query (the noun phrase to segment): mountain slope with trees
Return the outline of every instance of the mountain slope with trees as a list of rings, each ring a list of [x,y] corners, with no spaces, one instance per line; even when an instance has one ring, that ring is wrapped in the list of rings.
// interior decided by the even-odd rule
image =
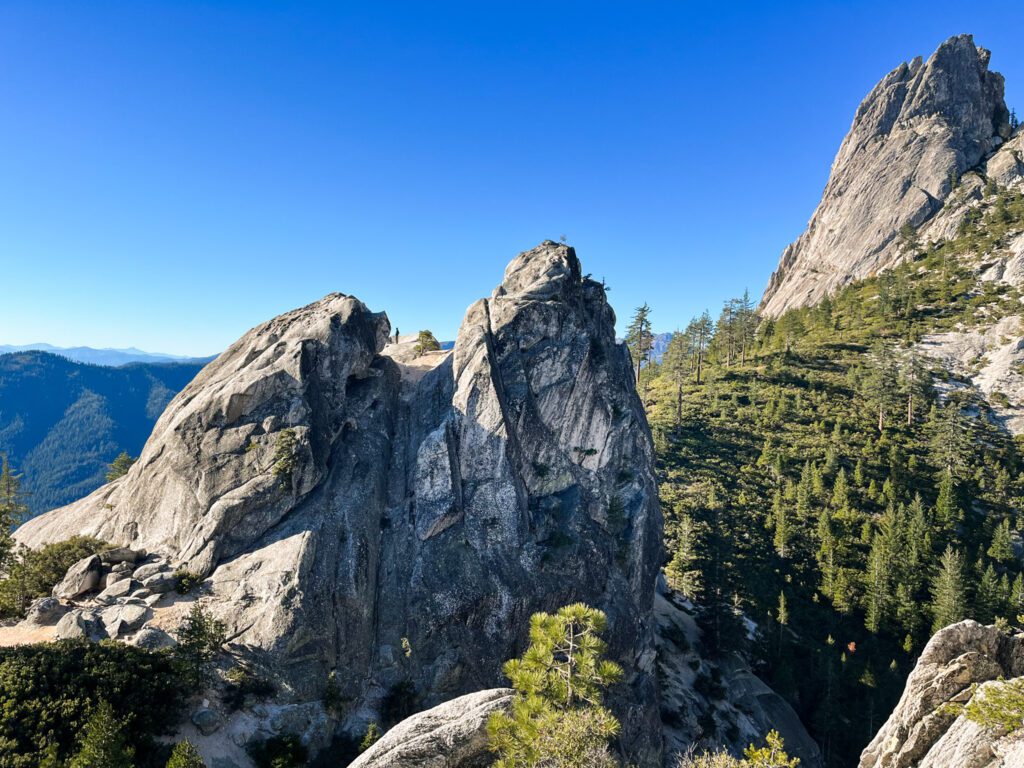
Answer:
[[[1009,431],[1001,411],[1016,404],[985,392],[929,354],[926,340],[945,333],[976,334],[999,325],[1020,336],[1020,283],[992,278],[992,263],[1016,259],[1013,248],[1024,230],[1024,197],[1019,180],[1011,189],[980,177],[964,182],[965,203],[950,239],[925,242],[914,229],[904,233],[904,258],[895,268],[852,284],[818,303],[760,321],[745,298],[728,302],[715,322],[706,312],[673,337],[660,364],[644,357],[646,342],[632,344],[658,455],[668,555],[665,571],[671,587],[693,600],[708,649],[722,657],[737,652],[749,657],[760,674],[792,703],[822,747],[828,765],[850,766],[892,709],[917,656],[933,632],[960,619],[1015,622],[1024,611],[1021,540],[1024,479],[1020,440]]]
[[[137,456],[166,404],[202,369],[202,363],[131,364],[116,368],[81,364],[53,354],[33,351],[0,355],[0,453],[5,454],[16,469],[24,475],[25,503],[33,515],[78,499],[104,484],[109,465],[122,451]]]

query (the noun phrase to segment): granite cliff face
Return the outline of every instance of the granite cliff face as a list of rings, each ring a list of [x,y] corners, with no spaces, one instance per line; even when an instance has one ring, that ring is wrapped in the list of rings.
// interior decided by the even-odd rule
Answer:
[[[1024,635],[967,620],[942,629],[929,642],[908,679],[904,692],[895,710],[861,756],[859,768],[1013,768],[1024,764],[1024,736],[986,729],[964,716],[963,706],[985,689],[1024,676]]]
[[[573,249],[550,241],[513,259],[495,292],[468,308],[453,352],[414,357],[410,342],[389,343],[389,321],[350,296],[335,294],[251,330],[203,371],[168,407],[130,474],[72,505],[30,521],[16,535],[30,547],[84,533],[157,554],[167,563],[205,576],[199,599],[227,624],[234,651],[278,682],[278,700],[260,716],[237,716],[222,729],[236,743],[279,731],[300,732],[315,747],[340,728],[359,733],[367,723],[502,684],[501,663],[523,650],[530,614],[581,600],[607,611],[610,651],[626,670],[626,680],[612,704],[622,722],[624,751],[638,764],[655,765],[662,754],[656,688],[652,605],[661,549],[661,520],[654,477],[652,444],[626,352],[614,339],[614,316],[600,284],[583,277]],[[345,707],[337,722],[324,711],[320,701],[332,672]],[[156,603],[154,623],[168,627],[178,606]]]
[[[903,256],[900,231],[906,224],[918,230],[943,209],[952,194],[954,180],[978,165],[1010,136],[1009,114],[1003,99],[1003,76],[988,70],[990,52],[975,45],[971,35],[959,35],[944,42],[926,63],[919,58],[899,66],[885,77],[863,101],[833,163],[829,181],[806,231],[785,250],[762,298],[761,313],[772,318],[788,309],[809,305],[850,282],[891,266]]]

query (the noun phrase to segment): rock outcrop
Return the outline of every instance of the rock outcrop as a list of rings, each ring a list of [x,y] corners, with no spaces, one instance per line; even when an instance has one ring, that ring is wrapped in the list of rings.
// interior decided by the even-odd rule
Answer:
[[[494,755],[488,751],[486,725],[491,713],[507,710],[511,705],[514,693],[509,689],[493,689],[465,695],[408,718],[387,732],[384,736],[352,763],[350,768],[484,768],[492,763]]]
[[[860,757],[860,768],[1011,768],[1024,764],[1024,742],[1020,735],[1008,735],[986,729],[968,719],[962,709],[985,685],[1002,678],[1009,680],[1024,676],[1024,634],[1014,633],[968,620],[942,629],[929,641],[910,676],[896,709]]]
[[[724,749],[739,756],[749,744],[763,742],[765,734],[774,729],[782,735],[788,754],[800,759],[800,768],[820,768],[822,761],[820,749],[807,732],[796,713],[784,699],[753,674],[743,659],[738,656],[724,659],[712,664],[699,654],[700,632],[693,615],[693,606],[679,603],[675,596],[666,592],[655,597],[661,711],[667,756],[684,755],[690,748],[712,751]]]
[[[625,349],[614,340],[614,316],[600,284],[583,277],[574,249],[549,241],[513,260],[492,296],[469,307],[453,352],[414,359],[408,343],[389,344],[389,321],[353,297],[335,294],[255,328],[230,347],[170,403],[130,473],[80,501],[31,521],[16,532],[21,543],[37,546],[78,534],[94,535],[119,546],[158,554],[171,565],[205,579],[198,598],[226,623],[234,650],[278,684],[278,699],[258,728],[299,733],[315,750],[340,729],[359,734],[370,720],[383,721],[502,683],[501,664],[524,649],[530,614],[579,600],[600,607],[609,615],[608,646],[627,674],[611,704],[622,722],[624,752],[642,766],[657,764],[661,751],[655,684],[652,602],[662,540],[651,441]],[[85,634],[110,631],[106,615],[67,616],[68,630]],[[320,706],[330,676],[346,706],[337,723]],[[141,580],[137,572],[131,577],[152,592],[164,587],[159,573]]]
[[[971,35],[960,35],[943,42],[927,62],[917,58],[894,69],[874,88],[861,105],[835,159],[825,191],[805,233],[785,250],[764,294],[760,311],[771,318],[788,309],[812,304],[846,284],[894,265],[903,256],[900,232],[906,224],[918,230],[942,210],[952,194],[955,179],[976,166],[1010,137],[1009,113],[1003,100],[1003,76],[988,70],[990,52],[975,45]],[[1021,158],[1007,152],[992,169],[994,176],[1013,176]]]

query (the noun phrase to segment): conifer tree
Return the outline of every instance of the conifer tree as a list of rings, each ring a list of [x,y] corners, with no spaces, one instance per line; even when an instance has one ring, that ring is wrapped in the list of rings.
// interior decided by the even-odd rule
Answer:
[[[685,596],[692,599],[696,598],[701,588],[701,573],[699,568],[698,541],[697,525],[691,516],[682,514],[677,528],[675,549],[672,558],[665,568],[665,574],[670,587]]]
[[[634,364],[636,382],[640,384],[641,371],[650,361],[650,357],[653,346],[653,335],[650,317],[651,311],[650,307],[646,303],[637,308],[627,329],[625,340]]]
[[[430,330],[419,330],[417,340],[414,346],[414,354],[418,357],[430,352],[440,350],[440,344],[434,335]]]
[[[966,614],[966,594],[963,571],[964,565],[963,556],[948,545],[940,561],[940,568],[932,583],[932,607],[933,620],[932,629],[933,633],[944,627],[962,620]]]
[[[934,515],[936,525],[940,532],[948,538],[952,536],[957,525],[963,516],[959,506],[955,484],[952,472],[947,469],[941,476]]]
[[[7,455],[3,453],[0,457],[0,571],[6,570],[14,550],[14,540],[12,536],[13,529],[24,520],[28,513],[28,507],[24,503],[25,494],[21,490],[21,482],[22,476],[14,471],[10,464]]]
[[[830,503],[833,509],[837,511],[845,511],[849,509],[850,503],[849,488],[845,469],[840,468],[833,485],[833,490]]]
[[[1004,606],[998,576],[990,563],[982,572],[978,582],[976,595],[974,603],[974,617],[982,623],[987,624],[992,623],[996,617],[1004,614]]]
[[[110,465],[106,474],[106,481],[111,482],[127,474],[127,473],[136,460],[129,455],[127,451],[122,451],[114,460]]]
[[[987,554],[991,559],[1000,564],[1005,565],[1013,562],[1015,559],[1011,541],[1009,518],[1005,518],[994,530],[991,544],[987,550]]]
[[[186,739],[176,744],[167,763],[166,768],[206,768],[206,765],[198,751],[192,743]]]
[[[101,700],[96,710],[84,727],[79,750],[69,764],[69,768],[133,768],[134,749],[127,743],[121,726],[109,703]]]
[[[491,750],[498,754],[495,768],[527,768],[544,765],[560,768],[582,765],[613,765],[607,750],[608,741],[619,732],[619,723],[602,704],[604,690],[621,679],[622,668],[605,658],[606,647],[601,637],[607,626],[603,612],[582,604],[573,604],[560,609],[556,614],[538,613],[531,618],[530,645],[523,657],[507,662],[504,669],[516,692],[510,713],[494,713],[488,722],[487,729]]]

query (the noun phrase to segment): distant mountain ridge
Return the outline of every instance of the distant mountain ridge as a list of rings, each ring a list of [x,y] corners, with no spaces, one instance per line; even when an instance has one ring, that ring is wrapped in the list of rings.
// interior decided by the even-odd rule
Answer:
[[[96,348],[85,346],[61,347],[41,342],[24,345],[10,345],[0,344],[0,354],[40,351],[59,355],[75,362],[105,366],[120,366],[138,362],[147,363],[203,363],[211,361],[214,356],[202,357],[179,356],[163,353],[152,353],[132,347],[126,348]]]
[[[137,456],[168,402],[203,368],[203,362],[128,363],[117,367],[79,363],[57,354],[40,351],[0,354],[0,452],[8,455],[17,471],[24,473],[23,486],[32,515],[83,497],[103,483],[109,463],[123,450]]]

